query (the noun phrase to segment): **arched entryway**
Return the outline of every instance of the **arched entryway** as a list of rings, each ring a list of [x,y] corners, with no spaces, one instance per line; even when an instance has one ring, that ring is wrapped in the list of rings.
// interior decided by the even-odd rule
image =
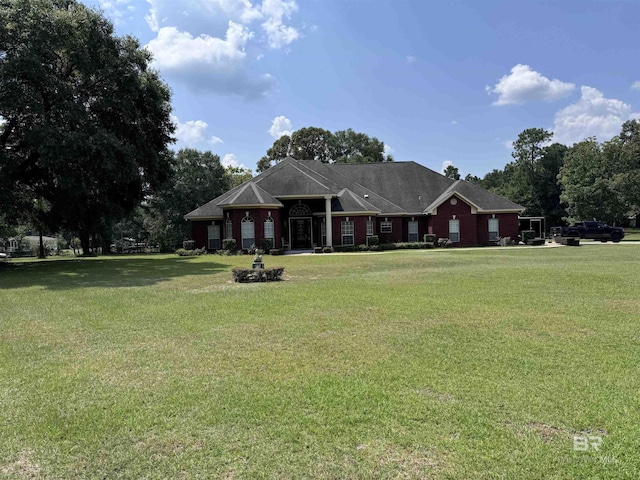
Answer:
[[[312,213],[311,209],[306,205],[302,203],[298,203],[291,208],[289,212],[289,244],[291,249],[311,249],[313,244]]]

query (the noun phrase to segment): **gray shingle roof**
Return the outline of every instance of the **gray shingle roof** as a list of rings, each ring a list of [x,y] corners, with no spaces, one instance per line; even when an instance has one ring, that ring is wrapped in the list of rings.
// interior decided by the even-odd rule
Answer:
[[[406,213],[420,213],[445,190],[450,187],[454,181],[414,162],[390,162],[388,163],[362,164],[333,164],[329,167],[369,190],[378,194],[394,204],[401,206]],[[393,213],[393,212],[383,210],[383,213]]]
[[[470,202],[480,212],[521,212],[523,207],[473,184],[461,180],[455,181],[414,162],[397,162],[366,164],[324,164],[314,160],[299,161],[292,158],[287,158],[252,179],[185,215],[188,220],[223,218],[223,208],[244,207],[283,206],[278,198],[332,196],[332,211],[337,212],[361,212],[394,215],[432,213],[438,205],[455,193]]]
[[[306,195],[310,196],[319,195],[335,195],[343,188],[328,179],[310,169],[304,168],[304,163],[314,161],[298,161],[292,158],[287,158],[275,166],[268,169],[253,179],[255,183],[275,197],[279,197],[291,195]]]
[[[521,212],[525,208],[509,200],[499,196],[474,184],[461,180],[456,180],[449,188],[444,191],[425,208],[424,212],[428,214],[433,212],[440,204],[455,194],[463,198],[480,212]]]
[[[282,203],[260,187],[253,181],[247,181],[239,186],[234,193],[220,200],[217,205],[221,207],[230,206],[266,206],[283,207]]]
[[[332,204],[332,212],[357,213],[364,213],[379,214],[381,211],[362,197],[356,194],[350,190],[345,188],[339,192],[337,198],[333,199]]]

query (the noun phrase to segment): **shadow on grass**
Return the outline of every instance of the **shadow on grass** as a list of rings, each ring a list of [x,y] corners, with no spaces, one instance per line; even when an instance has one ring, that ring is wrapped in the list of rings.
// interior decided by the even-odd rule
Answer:
[[[193,258],[155,256],[143,257],[115,256],[114,257],[82,258],[38,261],[13,262],[0,269],[0,289],[13,289],[38,286],[53,290],[64,290],[97,287],[112,288],[150,286],[173,278],[190,275],[210,275],[226,270],[227,266],[213,262],[195,262]]]

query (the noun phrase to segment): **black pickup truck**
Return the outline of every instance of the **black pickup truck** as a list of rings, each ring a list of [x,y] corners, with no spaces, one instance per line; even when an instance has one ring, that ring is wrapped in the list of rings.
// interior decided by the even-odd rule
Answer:
[[[624,238],[624,229],[620,227],[612,227],[603,222],[591,221],[586,221],[582,222],[578,222],[573,225],[566,227],[551,227],[551,236],[572,237],[579,237],[585,239],[601,240],[603,242],[610,240],[616,243]]]

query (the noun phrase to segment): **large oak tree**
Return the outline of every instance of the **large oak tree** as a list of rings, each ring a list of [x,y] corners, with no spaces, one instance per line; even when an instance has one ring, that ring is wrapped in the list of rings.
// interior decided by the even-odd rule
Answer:
[[[142,199],[165,181],[170,171],[170,158],[166,151],[174,129],[170,119],[170,90],[150,67],[151,56],[133,37],[115,37],[112,24],[99,13],[74,0],[0,0],[0,147],[1,209],[14,217],[27,212],[45,221],[50,229],[64,228],[78,232],[85,253],[90,250],[89,237],[107,231],[111,223],[136,207]]]
[[[370,137],[363,133],[358,133],[350,129],[333,132],[315,127],[306,127],[293,132],[291,136],[285,135],[276,140],[272,146],[267,150],[267,154],[258,161],[257,171],[262,172],[269,168],[272,164],[277,163],[289,156],[301,160],[314,160],[326,163],[369,163],[394,161],[390,154],[385,153],[385,144],[375,137]]]

